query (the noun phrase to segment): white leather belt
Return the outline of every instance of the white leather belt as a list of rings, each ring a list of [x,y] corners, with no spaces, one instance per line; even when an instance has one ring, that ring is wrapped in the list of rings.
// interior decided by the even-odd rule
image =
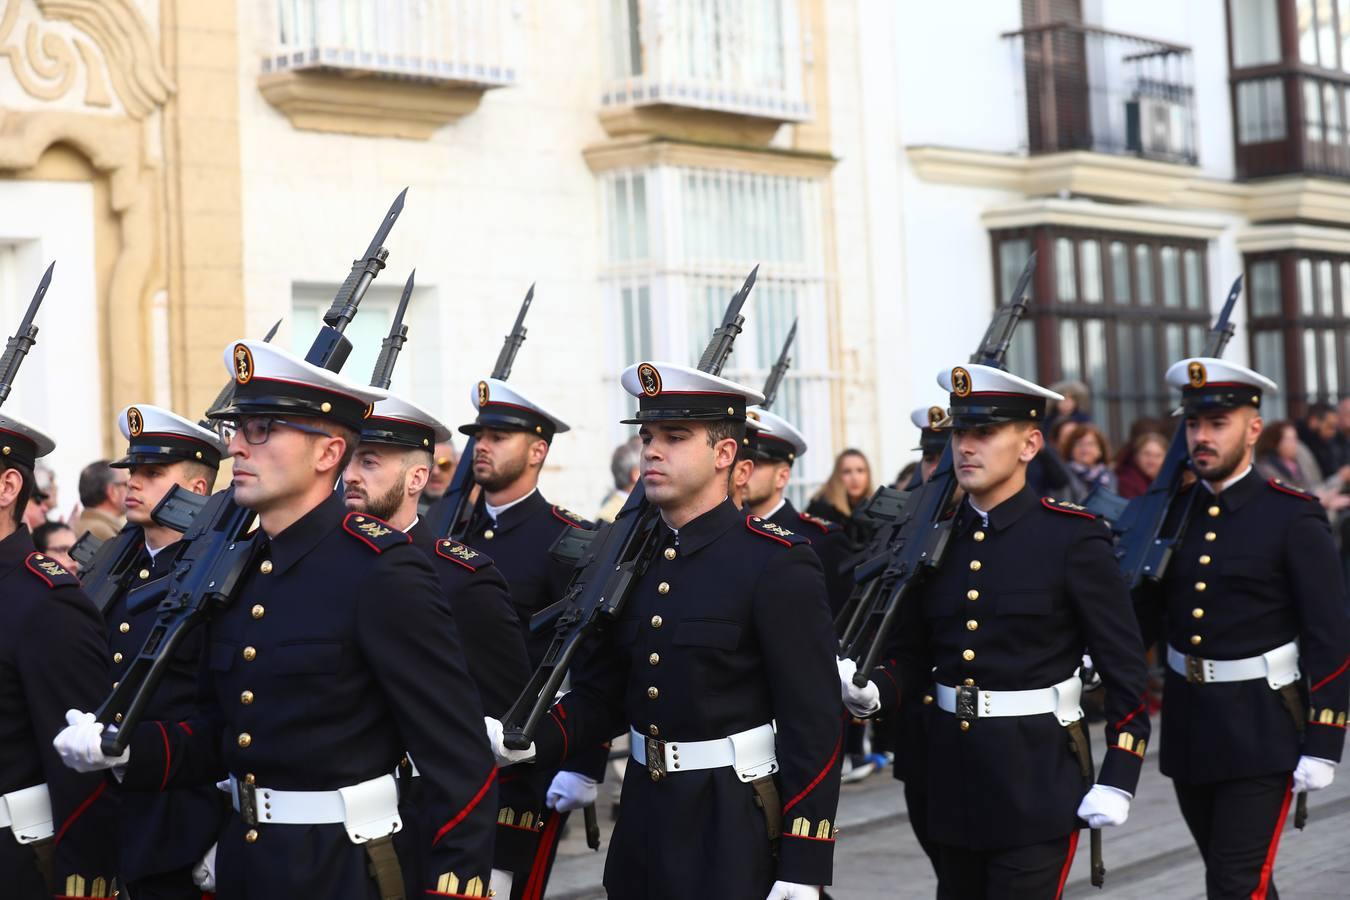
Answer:
[[[1169,645],[1167,655],[1168,667],[1191,683],[1234,682],[1265,679],[1271,688],[1277,690],[1300,679],[1298,645],[1296,641],[1291,641],[1260,655],[1236,660],[1212,660],[1181,653]]]
[[[722,738],[695,742],[667,741],[645,736],[630,727],[630,755],[637,763],[646,767],[654,780],[679,772],[728,767],[733,767],[741,782],[748,782],[777,772],[774,728],[770,723]]]
[[[335,791],[281,791],[255,785],[231,775],[226,788],[231,795],[233,806],[247,825],[268,824],[343,824],[352,842],[362,843],[400,831],[402,823],[398,810],[398,791],[396,779],[390,774]]]
[[[52,837],[55,831],[48,788],[44,783],[31,787],[0,795],[0,829],[10,829],[17,843],[26,845]]]
[[[1028,716],[1050,714],[1056,715],[1062,725],[1069,725],[1084,717],[1079,703],[1082,691],[1082,680],[1077,674],[1053,686],[1041,689],[1014,691],[996,691],[964,686],[954,687],[936,684],[936,701],[939,708],[955,715],[959,720],[968,721],[979,718]]]

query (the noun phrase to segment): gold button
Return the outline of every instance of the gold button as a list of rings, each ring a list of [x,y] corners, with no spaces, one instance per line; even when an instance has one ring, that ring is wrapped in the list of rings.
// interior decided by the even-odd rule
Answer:
[[[1196,582],[1194,587],[1197,592],[1204,592],[1208,586],[1205,582],[1201,581],[1202,582]]]
[[[980,592],[975,589],[970,589],[966,595],[968,600],[973,601],[978,600],[980,596]]]
[[[139,571],[138,576],[141,580],[145,580],[149,578],[150,573],[148,569],[143,569]]]
[[[660,657],[658,653],[653,652],[649,656],[649,664],[653,666],[658,665],[660,661]]]
[[[273,569],[273,563],[269,560],[264,560],[260,565],[260,572],[265,575],[271,573]]]
[[[1200,619],[1204,617],[1205,612],[1203,608],[1196,607],[1191,612],[1192,617],[1196,619]]]
[[[659,690],[654,686],[647,688],[647,694],[648,698],[654,700],[659,697]]]
[[[650,735],[654,737],[659,736],[659,727],[655,724],[651,724],[648,729]]]
[[[257,652],[255,648],[251,646],[248,646],[243,649],[242,654],[244,661],[252,661],[256,658]]]
[[[670,590],[670,586],[668,582],[659,582],[657,589],[659,594],[664,595],[668,594]]]
[[[123,713],[116,713],[114,716],[114,722],[120,724],[123,720]]]
[[[325,401],[321,403],[320,408],[321,412],[325,413],[329,413],[332,409],[332,403]]]
[[[964,686],[971,687],[975,686],[975,682],[973,678],[968,678],[964,679]]]
[[[245,783],[249,785],[256,785],[256,776],[250,772],[245,775]]]
[[[256,619],[260,619],[264,616],[265,608],[260,604],[256,604],[252,607],[251,612],[252,618]]]
[[[131,627],[128,622],[123,622],[118,626],[120,632],[124,634],[129,633]]]
[[[487,529],[484,533],[484,538],[488,540],[492,540],[495,536],[495,532],[491,529]]]
[[[240,702],[244,705],[250,705],[254,700],[254,692],[245,689],[240,696]]]
[[[1210,517],[1219,517],[1221,510],[1217,505],[1213,505],[1208,508],[1207,512]]]
[[[971,649],[967,649],[962,652],[962,656],[964,660],[968,661],[972,661],[975,657],[975,652]]]
[[[116,690],[120,685],[120,681],[114,681],[112,687],[113,690]]]
[[[244,835],[244,839],[246,843],[254,843],[258,838],[258,831],[255,829],[249,829]]]
[[[969,565],[970,570],[977,572],[981,570],[982,566],[981,561],[977,560],[972,560]]]
[[[661,780],[662,775],[661,771],[653,770],[649,772],[650,778],[653,782],[657,782]]]
[[[1212,532],[1207,532],[1204,536],[1204,540],[1207,542],[1214,542],[1217,538],[1217,533],[1210,531]]]
[[[674,560],[677,555],[677,550],[673,547],[668,547],[664,552],[664,556],[666,560]]]
[[[662,617],[659,615],[655,615],[651,617],[650,623],[653,628],[658,628],[662,627],[663,621]]]
[[[116,652],[113,656],[113,662],[118,663],[122,662],[123,658],[123,654],[120,652]]]
[[[969,731],[970,727],[970,721],[960,721],[959,726],[960,730],[964,732]]]
[[[980,531],[976,530],[973,535],[973,539],[977,542],[981,542],[985,540],[986,535],[984,531]]]
[[[967,630],[972,632],[977,630],[979,626],[978,620],[971,619],[966,622],[966,626]]]
[[[1200,565],[1209,565],[1212,561],[1211,556],[1207,555],[1201,555],[1198,560]]]
[[[922,699],[923,704],[927,705],[931,705],[934,701],[934,696],[925,694]]]
[[[1202,641],[1202,637],[1198,635],[1192,635],[1190,638],[1190,643],[1193,645],[1199,645]]]
[[[252,741],[251,735],[246,732],[239,734],[237,741],[239,748],[247,748],[251,745]]]

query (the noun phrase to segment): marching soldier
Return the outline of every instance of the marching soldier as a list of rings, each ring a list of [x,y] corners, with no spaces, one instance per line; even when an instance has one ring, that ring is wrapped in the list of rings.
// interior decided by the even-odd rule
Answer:
[[[169,411],[150,405],[129,406],[118,415],[118,427],[129,443],[126,455],[110,465],[129,470],[126,499],[127,528],[137,531],[140,550],[133,587],[168,574],[173,553],[166,551],[182,537],[178,532],[155,523],[150,514],[175,484],[202,496],[211,494],[226,447],[216,434]],[[223,794],[212,785],[206,784],[156,792],[122,790],[116,783],[110,789],[115,795],[118,817],[118,875],[135,900],[200,900],[202,891],[193,879],[193,868],[211,848],[223,822],[227,806]],[[147,709],[147,718],[170,722],[189,721],[197,712],[198,688],[204,648],[204,631],[189,634],[172,661]],[[121,681],[159,616],[155,603],[133,611],[128,605],[129,591],[118,591],[104,613],[112,663],[112,681]]]
[[[934,405],[915,409],[911,413],[911,423],[920,430],[920,450],[921,456],[916,479],[908,487],[912,488],[929,479],[939,462],[950,437],[950,430],[945,424],[947,417],[946,412],[942,407]]]
[[[684,366],[646,363],[623,372],[622,386],[640,400],[636,423],[644,446],[641,469],[646,498],[660,511],[658,553],[639,578],[622,614],[573,673],[572,690],[557,703],[536,735],[536,751],[506,751],[498,721],[487,723],[499,760],[550,766],[627,726],[632,758],[624,778],[621,810],[606,864],[604,885],[614,899],[685,900],[692,897],[815,898],[831,878],[841,736],[841,709],[831,681],[835,642],[819,561],[801,535],[735,508],[728,495],[731,470],[744,435],[746,407],[763,399],[750,388]]]
[[[475,438],[472,474],[481,491],[463,541],[473,550],[490,555],[508,584],[533,667],[538,665],[551,642],[549,632],[530,632],[530,617],[561,599],[571,575],[571,566],[553,559],[549,551],[565,528],[588,528],[591,524],[564,508],[549,504],[538,488],[538,479],[555,435],[571,430],[566,423],[505,382],[491,378],[478,382],[470,398],[478,412],[474,422],[461,426],[459,432]],[[506,773],[507,779],[527,778],[534,786],[534,800],[524,808],[513,808],[511,820],[498,835],[497,866],[518,876],[512,883],[502,878],[496,883],[509,884],[512,900],[535,900],[543,896],[568,812],[594,803],[608,758],[607,736],[571,761],[572,768],[555,773],[540,770]]]
[[[421,407],[396,396],[379,400],[361,426],[361,443],[344,473],[345,501],[348,509],[378,517],[397,530],[407,533],[432,563],[440,578],[442,591],[453,612],[470,672],[487,715],[500,717],[509,709],[530,678],[531,669],[522,632],[504,580],[489,556],[454,540],[437,540],[416,513],[432,463],[431,448],[449,439],[449,430]],[[498,846],[510,845],[516,810],[530,806],[528,780],[509,772],[499,778]],[[405,827],[399,842],[400,853],[415,854],[421,848],[408,840],[418,829]],[[493,869],[493,888],[499,890],[508,875],[504,863]]]
[[[33,487],[35,461],[55,449],[52,439],[10,414],[0,414],[0,575],[0,779],[0,882],[5,896],[26,900],[64,896],[113,897],[115,846],[103,780],[99,776],[77,774],[64,767],[52,746],[67,709],[93,707],[105,696],[109,684],[107,655],[101,619],[71,573],[35,549],[22,517]]]
[[[955,477],[967,495],[955,512],[945,560],[903,607],[885,661],[861,690],[852,683],[853,660],[839,663],[845,702],[857,716],[895,710],[906,697],[920,695],[927,712],[928,828],[937,853],[940,895],[956,898],[1056,898],[1061,893],[1083,821],[1093,828],[1124,823],[1139,775],[1150,724],[1141,701],[1146,676],[1138,629],[1105,525],[1074,505],[1037,496],[1026,486],[1026,470],[1044,440],[1036,426],[1055,393],[990,366],[970,365],[941,374],[939,384],[949,391]],[[1089,648],[1106,684],[1107,751],[1095,784],[1079,699],[1082,685],[1077,670],[1085,647]]]
[[[1245,367],[1206,357],[1176,362],[1165,377],[1180,390],[1190,462],[1199,480],[1175,500],[1163,533],[1184,529],[1161,584],[1141,590],[1137,599],[1146,638],[1166,637],[1168,649],[1162,716],[1161,771],[1173,779],[1181,811],[1205,861],[1208,897],[1277,897],[1272,876],[1275,855],[1293,794],[1329,786],[1342,753],[1350,688],[1350,636],[1344,611],[1344,585],[1338,555],[1322,507],[1315,497],[1280,481],[1264,481],[1252,469],[1253,448],[1264,424],[1259,411],[1263,395],[1278,388],[1273,381]]]
[[[226,348],[225,359],[237,382],[231,404],[208,415],[231,424],[234,500],[258,513],[257,567],[242,578],[233,602],[209,623],[207,689],[213,708],[186,722],[147,722],[140,726],[122,757],[109,759],[99,747],[103,725],[77,713],[55,743],[68,765],[85,770],[120,766],[125,788],[154,791],[227,777],[234,811],[219,837],[217,884],[221,900],[315,897],[373,898],[402,896],[405,888],[390,836],[401,826],[394,770],[406,751],[420,770],[420,801],[428,820],[422,875],[406,893],[456,897],[486,897],[491,858],[496,772],[477,723],[482,709],[463,662],[453,616],[432,568],[406,535],[369,515],[346,511],[332,487],[356,447],[365,411],[383,392],[358,386],[262,342],[241,341]]]

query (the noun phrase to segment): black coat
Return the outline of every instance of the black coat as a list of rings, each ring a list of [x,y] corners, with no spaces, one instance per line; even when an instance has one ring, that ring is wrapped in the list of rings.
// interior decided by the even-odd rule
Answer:
[[[805,537],[819,558],[823,572],[832,615],[837,614],[847,600],[853,586],[852,571],[844,569],[845,563],[854,553],[852,544],[840,524],[809,514],[799,512],[786,498],[782,505],[767,520]]]
[[[98,774],[78,774],[63,765],[51,742],[66,725],[66,710],[94,711],[109,693],[108,659],[102,621],[75,577],[35,550],[27,527],[21,527],[0,544],[0,794],[44,784],[48,785],[56,833],[54,871],[57,893],[75,893],[67,887],[82,885],[87,892],[100,883],[110,892],[116,864],[114,828],[104,778]],[[21,900],[51,897],[37,870],[32,849],[18,845],[8,829],[0,830],[0,894]]]
[[[443,876],[451,875],[461,886],[488,881],[496,809],[496,773],[483,733],[481,705],[465,665],[452,610],[428,561],[407,536],[366,515],[348,513],[333,495],[274,538],[263,535],[259,570],[244,576],[234,602],[210,622],[204,713],[186,723],[148,722],[134,734],[124,785],[145,790],[216,781],[227,772],[277,790],[329,791],[393,773],[406,751],[417,763],[424,820],[413,824],[426,838],[422,879],[405,887],[410,897],[435,889]],[[256,826],[254,836],[238,815],[231,815],[221,836],[217,860],[218,896],[224,900],[320,896],[364,898],[377,896],[364,849],[350,842],[342,824]]]
[[[1146,677],[1143,646],[1124,582],[1113,556],[1109,529],[1088,512],[1037,496],[1026,488],[990,511],[987,527],[967,501],[958,507],[945,560],[903,607],[883,665],[871,675],[880,690],[883,712],[897,710],[902,693],[925,695],[930,833],[937,843],[980,850],[1024,846],[1063,837],[1082,826],[1075,813],[1088,786],[1055,715],[979,719],[964,731],[955,717],[931,702],[934,682],[953,687],[968,683],[991,692],[1049,688],[1073,675],[1087,649],[1105,684],[1106,751],[1097,782],[1134,793],[1150,728],[1143,700]]]
[[[1216,496],[1203,486],[1192,487],[1175,503],[1164,533],[1173,533],[1183,510],[1190,508],[1185,534],[1173,554],[1162,584],[1139,592],[1138,606],[1146,637],[1153,641],[1162,634],[1177,651],[1217,660],[1254,657],[1297,638],[1300,645],[1300,683],[1305,723],[1302,737],[1282,697],[1263,680],[1194,685],[1168,668],[1162,713],[1161,767],[1164,773],[1181,782],[1199,784],[1293,771],[1301,754],[1337,761],[1342,757],[1350,681],[1350,634],[1345,611],[1345,589],[1340,562],[1321,504],[1313,496],[1280,483],[1263,481],[1253,470]]]
[[[654,782],[646,769],[630,761],[624,779],[620,817],[613,834],[604,880],[611,898],[763,897],[775,879],[817,885],[831,882],[842,735],[842,710],[835,670],[835,640],[818,559],[801,536],[738,511],[729,500],[675,531],[658,524],[659,553],[636,585],[620,617],[585,661],[574,668],[571,692],[556,705],[536,735],[540,764],[549,764],[629,726],[668,741],[709,741],[776,721],[777,787],[783,811],[784,834],[775,860],[751,785],[740,782],[730,768],[677,772]]]

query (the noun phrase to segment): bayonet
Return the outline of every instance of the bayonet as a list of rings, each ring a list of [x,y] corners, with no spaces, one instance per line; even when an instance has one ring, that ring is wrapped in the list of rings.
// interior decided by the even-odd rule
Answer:
[[[4,402],[9,396],[19,367],[26,355],[35,344],[38,328],[33,322],[49,287],[54,269],[54,260],[45,271],[33,296],[17,331],[8,339],[4,353],[0,358],[0,403]]]
[[[407,338],[408,328],[403,321],[415,282],[415,269],[413,269],[407,279],[388,334],[384,339],[370,381],[371,386],[387,390],[391,384],[394,367]]]

